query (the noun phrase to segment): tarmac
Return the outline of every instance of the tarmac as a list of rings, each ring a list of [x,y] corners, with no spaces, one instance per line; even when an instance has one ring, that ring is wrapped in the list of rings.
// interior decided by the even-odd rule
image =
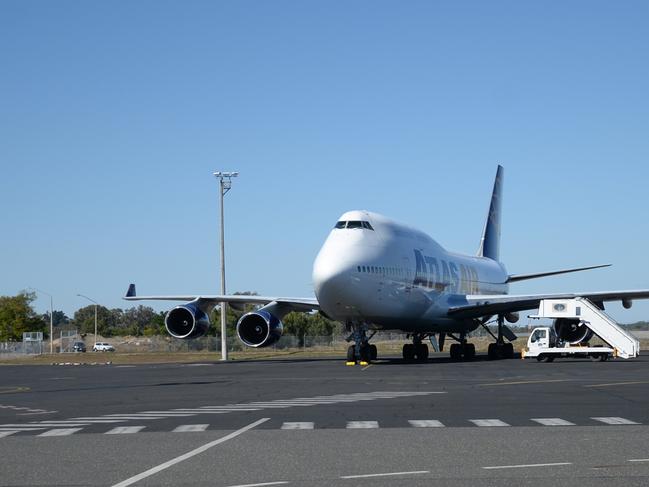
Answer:
[[[121,486],[134,485],[241,486],[284,485],[296,486],[419,485],[499,486],[504,485],[649,485],[649,358],[594,363],[581,359],[560,359],[552,363],[518,360],[455,362],[436,354],[426,363],[406,363],[396,358],[381,359],[368,366],[345,366],[343,359],[279,360],[204,363],[123,366],[0,366],[0,424],[1,486],[54,485]]]

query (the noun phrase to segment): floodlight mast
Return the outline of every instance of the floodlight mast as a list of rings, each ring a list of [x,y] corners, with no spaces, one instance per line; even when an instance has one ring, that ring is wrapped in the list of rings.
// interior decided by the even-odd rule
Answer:
[[[224,195],[231,189],[232,179],[240,174],[237,172],[226,172],[218,171],[213,173],[216,178],[219,179],[220,209],[220,253],[221,263],[220,268],[221,290],[222,295],[226,295],[225,268],[224,232]],[[227,340],[227,321],[226,317],[227,311],[227,303],[222,301],[220,305],[221,315],[221,361],[228,361]]]

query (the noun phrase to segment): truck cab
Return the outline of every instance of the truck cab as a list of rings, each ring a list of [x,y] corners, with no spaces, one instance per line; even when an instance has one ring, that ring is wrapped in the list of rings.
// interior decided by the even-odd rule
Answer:
[[[556,346],[557,342],[557,337],[555,332],[553,328],[549,327],[538,327],[533,330],[528,340],[527,346],[529,350],[544,348],[548,348]]]

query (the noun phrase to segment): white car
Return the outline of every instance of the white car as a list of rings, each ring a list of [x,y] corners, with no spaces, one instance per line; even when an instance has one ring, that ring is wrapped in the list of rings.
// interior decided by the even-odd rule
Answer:
[[[115,348],[110,344],[106,342],[99,342],[95,343],[92,350],[96,352],[99,351],[107,351],[114,352]]]

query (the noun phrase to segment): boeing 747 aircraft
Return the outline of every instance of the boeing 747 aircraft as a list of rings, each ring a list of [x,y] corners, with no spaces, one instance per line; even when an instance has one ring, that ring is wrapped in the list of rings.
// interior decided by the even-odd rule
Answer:
[[[124,300],[164,300],[185,302],[168,311],[165,320],[166,329],[173,337],[183,339],[199,338],[208,331],[210,311],[222,301],[238,306],[248,303],[259,305],[259,309],[243,315],[235,326],[239,339],[248,347],[266,347],[278,341],[283,331],[282,318],[291,311],[319,311],[331,319],[344,323],[354,344],[348,348],[347,359],[355,362],[377,360],[376,347],[369,342],[377,330],[402,330],[413,342],[403,345],[403,358],[407,360],[427,360],[429,352],[425,339],[429,339],[434,348],[443,350],[445,339],[451,339],[450,354],[453,359],[473,359],[476,347],[467,341],[467,334],[495,318],[498,332],[488,350],[489,358],[512,358],[514,354],[512,342],[516,337],[504,322],[517,322],[519,311],[537,308],[541,299],[585,297],[603,309],[606,301],[620,301],[628,309],[634,300],[649,298],[649,290],[592,292],[563,294],[509,295],[509,284],[523,280],[602,267],[593,266],[530,274],[509,275],[499,257],[503,168],[498,166],[488,214],[477,254],[473,256],[449,252],[423,232],[368,211],[348,211],[340,217],[317,255],[313,267],[314,298],[269,297],[234,295],[137,296],[132,283]],[[589,340],[588,328],[570,320],[559,319],[553,324],[558,336],[573,343]]]

